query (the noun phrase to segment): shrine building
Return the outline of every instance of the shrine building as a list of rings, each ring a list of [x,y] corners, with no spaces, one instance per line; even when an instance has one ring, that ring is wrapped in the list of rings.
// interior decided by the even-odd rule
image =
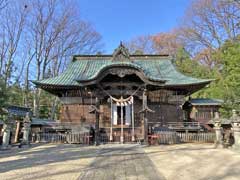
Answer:
[[[187,97],[193,93],[203,88],[212,81],[208,79],[199,79],[187,76],[178,71],[173,63],[174,59],[167,55],[148,55],[150,54],[134,55],[130,54],[127,48],[121,45],[114,51],[112,55],[75,55],[66,70],[58,76],[51,78],[32,82],[38,87],[60,98],[61,104],[61,110],[60,123],[74,126],[78,125],[88,127],[95,129],[95,134],[97,138],[104,134],[111,141],[117,141],[121,142],[132,141],[136,141],[136,139],[145,139],[153,127],[165,127],[175,123],[188,121],[186,113],[182,107]]]

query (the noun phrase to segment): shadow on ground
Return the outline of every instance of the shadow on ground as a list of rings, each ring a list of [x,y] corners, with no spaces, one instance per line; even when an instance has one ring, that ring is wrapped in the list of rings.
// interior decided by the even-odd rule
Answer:
[[[236,180],[240,180],[240,166],[239,168],[240,160],[240,152],[235,152],[230,149],[215,149],[213,144],[179,144],[181,145],[146,147],[145,149],[147,154],[150,158],[154,164],[157,169],[169,180],[173,180],[177,179],[182,180],[193,180],[191,179],[206,180],[210,179],[213,180],[229,180],[227,179]]]
[[[227,150],[221,150],[215,149],[210,145],[173,145],[150,147],[146,147],[138,145],[102,145],[97,147],[93,146],[86,146],[66,144],[40,144],[24,149],[16,149],[9,151],[0,151],[0,173],[6,175],[10,174],[14,171],[14,175],[7,177],[0,177],[0,179],[30,179],[54,179],[55,176],[64,175],[62,179],[117,179],[121,178],[124,179],[128,178],[137,179],[180,179],[198,179],[202,180],[213,179],[224,179],[240,177],[240,154]],[[175,172],[170,176],[166,176],[165,173],[169,169]],[[79,175],[72,178],[71,175],[75,173]]]
[[[95,157],[97,149],[96,147],[85,147],[80,145],[60,144],[42,144],[38,145],[33,145],[33,147],[29,148],[20,149],[16,150],[2,151],[0,155],[0,173],[10,172],[10,171],[14,170],[18,172],[21,170],[23,171],[28,168],[32,168],[43,165],[48,165],[46,174],[42,174],[45,172],[41,172],[41,178],[45,177],[43,176],[55,175],[50,172],[52,167],[54,170],[54,163],[62,163],[73,160],[84,159]],[[34,178],[40,178],[34,170]],[[20,173],[21,175],[17,178],[29,179],[21,177],[25,173]],[[71,169],[69,172],[65,172],[63,168],[62,173],[71,173]],[[26,174],[28,173],[30,172],[26,172]]]

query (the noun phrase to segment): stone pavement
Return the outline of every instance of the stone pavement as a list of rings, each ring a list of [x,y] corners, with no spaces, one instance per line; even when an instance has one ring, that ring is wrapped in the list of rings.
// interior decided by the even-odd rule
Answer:
[[[154,166],[152,162],[146,154],[141,146],[136,144],[132,145],[128,144],[129,145],[124,145],[118,144],[120,145],[105,145],[100,147],[97,153],[97,157],[95,159],[90,165],[90,166],[86,168],[79,178],[79,180],[108,180],[123,179],[127,179],[136,180],[134,179],[143,180],[160,180],[166,178],[161,177],[159,173]]]

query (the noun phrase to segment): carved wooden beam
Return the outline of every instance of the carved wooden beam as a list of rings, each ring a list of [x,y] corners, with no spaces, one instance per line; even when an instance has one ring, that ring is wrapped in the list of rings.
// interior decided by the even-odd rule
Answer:
[[[124,86],[130,88],[128,89],[133,89],[133,87],[137,87],[142,85],[144,83],[129,82],[121,82],[121,84],[118,82],[103,82],[101,83],[102,87],[106,88],[104,87],[108,87],[111,86],[109,87],[114,88],[120,86]]]

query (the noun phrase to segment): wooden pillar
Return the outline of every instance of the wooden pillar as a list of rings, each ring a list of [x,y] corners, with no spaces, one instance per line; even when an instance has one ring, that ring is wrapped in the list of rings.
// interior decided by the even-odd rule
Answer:
[[[120,106],[121,104],[120,108],[121,106],[121,132],[120,141],[122,145],[124,141],[123,132],[123,100],[122,102],[123,98],[121,95],[121,101]]]
[[[17,120],[16,125],[15,138],[14,140],[16,144],[18,141],[19,134],[20,126],[20,122],[21,121]]]
[[[135,141],[135,133],[134,120],[134,100],[133,95],[131,101],[132,99],[132,141]]]
[[[147,110],[147,101],[146,88],[143,92],[143,110],[144,108],[143,116],[144,130],[144,139],[145,143],[148,143],[148,124],[147,113],[146,108]]]
[[[95,145],[99,145],[99,113],[101,112],[98,111],[100,106],[99,98],[97,96],[96,99],[96,106],[95,115],[96,119],[95,126]]]

